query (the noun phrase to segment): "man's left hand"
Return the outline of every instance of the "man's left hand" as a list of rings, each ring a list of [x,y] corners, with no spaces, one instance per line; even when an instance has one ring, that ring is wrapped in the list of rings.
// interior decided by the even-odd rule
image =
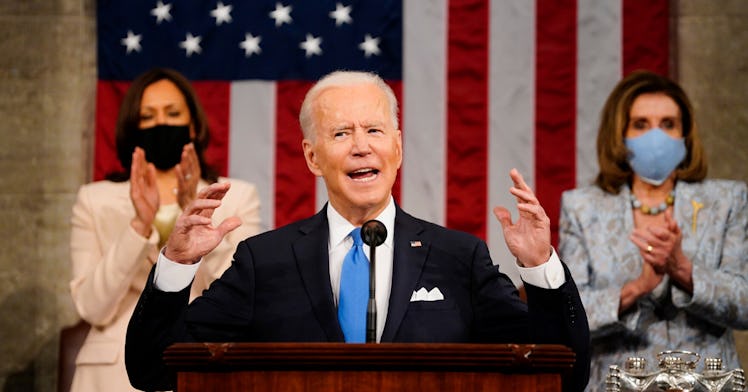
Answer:
[[[551,249],[550,220],[532,190],[525,182],[522,176],[515,168],[509,172],[515,186],[510,189],[510,193],[516,197],[519,214],[518,220],[512,224],[510,211],[500,205],[493,209],[494,214],[501,224],[506,243],[510,251],[518,260],[523,267],[533,267],[545,263],[551,255]]]

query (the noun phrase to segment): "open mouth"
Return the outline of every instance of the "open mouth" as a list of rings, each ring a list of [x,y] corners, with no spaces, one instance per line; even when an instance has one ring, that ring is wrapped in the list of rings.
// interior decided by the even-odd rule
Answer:
[[[371,168],[362,168],[349,173],[348,172],[348,176],[355,181],[359,181],[364,182],[373,180],[378,176],[379,170]]]

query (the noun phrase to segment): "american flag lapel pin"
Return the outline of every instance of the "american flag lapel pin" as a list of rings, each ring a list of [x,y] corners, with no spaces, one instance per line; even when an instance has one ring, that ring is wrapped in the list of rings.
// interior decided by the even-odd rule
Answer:
[[[421,247],[422,245],[421,241],[410,241],[410,245],[412,248]]]

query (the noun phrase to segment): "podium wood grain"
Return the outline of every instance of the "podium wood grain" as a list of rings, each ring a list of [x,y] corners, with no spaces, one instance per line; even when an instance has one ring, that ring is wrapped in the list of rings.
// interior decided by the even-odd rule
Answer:
[[[181,343],[170,346],[164,353],[164,361],[178,372],[177,392],[211,391],[431,391],[561,391],[562,380],[569,375],[574,362],[574,353],[565,346],[555,345],[479,344],[427,344],[415,343],[365,344],[323,343]]]

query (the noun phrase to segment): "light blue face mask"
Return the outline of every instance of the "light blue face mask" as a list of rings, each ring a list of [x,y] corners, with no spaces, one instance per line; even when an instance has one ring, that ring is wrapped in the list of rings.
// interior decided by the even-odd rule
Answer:
[[[629,163],[636,174],[644,181],[650,184],[657,186],[661,185],[686,156],[685,138],[674,139],[671,137],[660,128],[654,128],[637,137],[633,138],[625,138],[625,144],[629,151]]]

